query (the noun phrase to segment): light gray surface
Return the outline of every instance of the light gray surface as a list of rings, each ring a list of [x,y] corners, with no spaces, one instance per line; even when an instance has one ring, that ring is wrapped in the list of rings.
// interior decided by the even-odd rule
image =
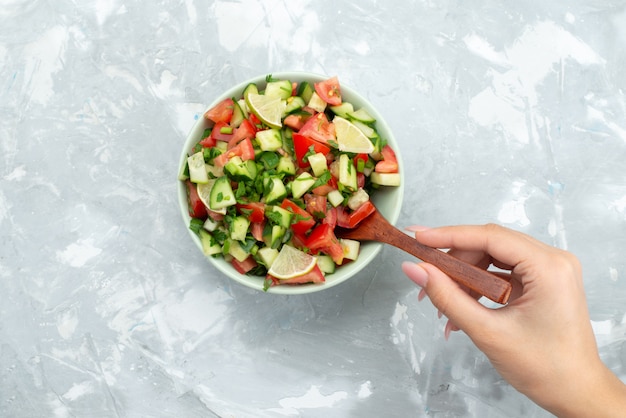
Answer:
[[[442,339],[443,324],[428,301],[417,304],[417,288],[400,272],[399,263],[410,257],[386,247],[370,269],[347,283],[309,296],[266,295],[244,288],[217,274],[192,243],[181,221],[176,199],[176,163],[186,132],[217,93],[250,77],[278,71],[307,70],[336,76],[374,102],[396,133],[408,175],[400,226],[498,222],[575,252],[582,261],[593,323],[603,359],[623,381],[626,377],[626,262],[626,99],[626,12],[623,1],[520,2],[276,1],[85,2],[8,0],[0,2],[0,336],[0,415],[13,417],[322,416],[542,417],[550,416],[505,383],[465,336],[456,332],[447,343]]]

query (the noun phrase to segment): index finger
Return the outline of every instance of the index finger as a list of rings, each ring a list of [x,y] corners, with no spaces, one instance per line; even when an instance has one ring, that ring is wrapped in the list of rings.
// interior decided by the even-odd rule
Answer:
[[[415,237],[420,243],[437,248],[449,248],[466,251],[480,251],[490,255],[494,259],[514,267],[541,251],[545,251],[549,246],[523,233],[494,224],[481,225],[449,226],[423,230],[415,233]]]

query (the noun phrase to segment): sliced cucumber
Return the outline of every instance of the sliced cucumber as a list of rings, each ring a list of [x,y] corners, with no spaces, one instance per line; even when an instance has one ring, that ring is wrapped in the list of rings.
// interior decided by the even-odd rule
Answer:
[[[236,199],[233,191],[230,184],[230,181],[226,175],[216,179],[211,189],[210,196],[209,205],[210,209],[215,210],[219,210],[236,204]]]
[[[331,274],[335,272],[336,266],[336,265],[331,257],[327,255],[321,254],[317,256],[317,265],[323,273],[327,274]]]
[[[347,202],[348,207],[353,210],[358,209],[362,205],[369,200],[369,195],[364,189],[360,188],[350,196]]]
[[[371,182],[378,185],[387,186],[400,186],[401,182],[399,173],[380,173],[373,171],[370,176]]]
[[[358,109],[358,110],[350,112],[347,113],[348,118],[354,121],[357,121],[368,124],[374,123],[377,120],[367,112],[364,108],[363,108]]]
[[[292,158],[288,156],[282,156],[279,160],[279,162],[276,168],[277,172],[283,174],[291,175],[295,175],[296,173],[296,169],[295,164]]]
[[[287,191],[283,182],[280,178],[276,177],[268,177],[265,181],[265,204],[273,204],[281,201],[287,196]]]
[[[347,239],[343,238],[339,240],[344,254],[344,258],[352,260],[356,260],[358,256],[360,247],[360,242],[355,240]]]
[[[260,147],[262,151],[275,151],[281,148],[283,144],[280,130],[273,128],[272,128],[256,132],[256,140]]]
[[[307,104],[311,99],[311,97],[314,92],[314,88],[308,82],[304,81],[300,83],[297,93]]]
[[[245,241],[249,226],[250,222],[246,217],[242,216],[236,216],[230,224],[230,235],[231,239],[238,241]]]
[[[269,247],[274,249],[278,248],[281,244],[287,230],[288,229],[280,225],[273,225],[271,231],[271,235],[270,240]]]
[[[308,161],[315,176],[319,177],[328,170],[327,160],[325,155],[321,153],[317,153],[312,155],[308,156]]]
[[[291,192],[293,197],[297,199],[301,197],[315,184],[316,180],[312,175],[307,172],[303,172],[294,179],[291,185]]]
[[[276,205],[271,205],[268,210],[268,217],[274,224],[279,225],[285,228],[289,228],[291,224],[293,217],[293,213],[288,210]]]
[[[200,183],[204,184],[208,183],[208,175],[207,171],[205,167],[204,154],[202,150],[198,152],[193,154],[187,158],[187,163],[189,167],[189,177],[192,183]]]
[[[243,92],[243,97],[246,103],[247,103],[247,101],[249,94],[258,94],[258,88],[256,84],[252,83],[251,83],[247,85]]]
[[[342,104],[335,106],[331,106],[330,108],[336,115],[347,119],[348,118],[348,114],[354,112],[354,110],[353,105],[349,102],[343,102]]]
[[[328,201],[334,206],[332,207],[336,207],[342,204],[344,199],[343,195],[339,191],[335,189],[335,190],[330,191],[327,196]]]
[[[372,128],[364,123],[357,120],[352,120],[351,122],[366,136],[369,138],[374,138],[378,136],[377,131]]]
[[[277,249],[269,247],[263,247],[258,250],[257,255],[257,259],[264,265],[269,269],[279,253]]]
[[[238,156],[233,156],[230,160],[225,166],[225,170],[229,173],[231,178],[236,181],[247,181],[254,180],[258,172],[258,168],[254,160],[248,160],[244,161]]]
[[[351,158],[346,154],[341,154],[339,158],[339,184],[345,188],[351,191],[355,191],[357,188],[357,171],[353,163]]]
[[[199,229],[199,236],[201,243],[203,252],[206,257],[221,253],[222,249],[221,245],[217,242],[209,232],[203,229]]]
[[[276,81],[272,81],[267,83],[265,91],[265,96],[279,97],[282,99],[286,99],[292,96],[292,83],[288,80],[278,80]]]
[[[227,250],[227,253],[236,259],[241,263],[249,257],[250,253],[245,250],[241,245],[239,241],[231,239],[227,239],[224,245],[223,250]]]
[[[243,121],[246,117],[243,110],[237,100],[233,99],[233,114],[231,118],[230,125],[235,128],[240,126]]]
[[[285,114],[289,114],[302,108],[306,105],[305,100],[298,96],[292,96],[288,98],[287,99],[287,105],[285,110]]]

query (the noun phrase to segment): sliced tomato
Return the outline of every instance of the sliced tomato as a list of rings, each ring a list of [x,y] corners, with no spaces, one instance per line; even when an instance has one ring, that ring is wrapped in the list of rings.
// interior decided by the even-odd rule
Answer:
[[[293,114],[289,115],[284,119],[283,124],[291,128],[295,131],[299,131],[305,124],[312,115],[301,113],[299,114]]]
[[[341,206],[337,208],[337,225],[344,228],[355,228],[362,220],[366,218],[376,210],[375,206],[370,202],[372,201],[367,201],[354,211],[350,212],[346,208]]]
[[[253,125],[257,127],[261,127],[262,123],[260,120],[254,113],[250,112],[248,119]]]
[[[329,121],[325,113],[321,112],[311,117],[298,132],[301,135],[305,136],[322,143],[327,144],[331,141],[335,141],[336,137],[334,124]]]
[[[207,211],[206,207],[199,197],[197,191],[197,185],[191,182],[192,181],[186,180],[187,191],[189,214],[189,216],[193,218],[203,219],[207,219]]]
[[[204,117],[216,123],[229,123],[232,117],[234,109],[234,103],[232,98],[227,98],[212,108],[205,112]]]
[[[383,159],[376,164],[375,169],[376,172],[385,173],[398,173],[398,164],[396,155],[392,148],[388,145],[385,145],[381,151]]]
[[[305,210],[292,201],[288,199],[284,199],[280,206],[284,209],[288,210],[294,214],[295,218],[292,222],[291,229],[295,232],[293,233],[304,235],[308,231],[314,226],[316,222],[314,218]]]
[[[216,123],[211,132],[211,137],[216,141],[230,142],[233,137],[234,130],[227,122],[223,122]]]
[[[241,262],[239,261],[235,258],[232,259],[231,263],[236,270],[241,274],[245,274],[247,273],[258,265],[257,263],[252,256],[248,256],[245,260]]]
[[[323,219],[326,215],[327,209],[327,200],[326,196],[307,193],[304,197],[306,207],[306,211],[310,214],[315,218],[319,219]]]
[[[250,228],[251,233],[254,238],[258,241],[263,241],[263,234],[265,226],[265,221],[260,221],[262,222],[252,222]]]
[[[239,213],[243,214],[251,223],[264,221],[265,217],[265,204],[261,202],[252,202],[248,203],[239,203],[235,205]]]
[[[294,277],[290,279],[281,280],[269,274],[265,277],[272,282],[272,286],[279,285],[287,284],[294,285],[312,283],[325,283],[325,278],[320,268],[316,265],[310,272],[299,276]]]
[[[320,153],[326,154],[330,153],[330,148],[324,144],[314,140],[306,136],[296,133],[294,133],[292,138],[298,166],[302,168],[307,167],[310,165],[308,161],[305,157],[309,150],[312,145],[313,151],[315,153],[321,152]]]
[[[209,134],[208,136],[204,138],[199,142],[202,146],[202,147],[207,148],[215,147],[217,143],[216,139],[211,135]]]
[[[322,223],[329,224],[333,229],[336,227],[337,223],[337,209],[333,207],[332,207],[326,211],[325,217],[322,221]]]
[[[240,126],[236,129],[230,140],[228,144],[228,149],[231,149],[244,139],[249,138],[247,139],[252,139],[255,137],[257,130],[255,126],[247,119],[244,119]]]
[[[219,167],[223,167],[227,164],[229,160],[235,156],[239,156],[243,161],[254,159],[255,157],[254,149],[251,140],[246,138],[241,141],[236,146],[214,158],[214,165]]]
[[[315,83],[314,86],[316,92],[320,97],[323,100],[327,103],[334,106],[342,104],[340,85],[337,77],[335,76],[321,82]]]
[[[206,209],[208,216],[209,217],[213,220],[217,222],[219,222],[223,220],[225,216],[223,213],[216,212],[208,208],[206,208]]]
[[[339,242],[334,233],[334,229],[328,224],[324,224],[322,223],[314,228],[311,233],[308,237],[306,243],[306,247],[312,250],[320,249],[328,247]]]

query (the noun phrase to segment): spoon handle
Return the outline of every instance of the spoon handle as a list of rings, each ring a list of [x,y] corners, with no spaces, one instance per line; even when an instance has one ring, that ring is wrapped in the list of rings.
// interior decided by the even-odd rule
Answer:
[[[434,248],[423,245],[411,237],[391,225],[387,228],[386,233],[380,234],[378,240],[394,246],[424,261],[436,266],[458,283],[481,295],[482,295],[495,302],[502,304],[507,304],[512,287],[510,282],[505,279],[473,265],[462,261],[444,252]]]

